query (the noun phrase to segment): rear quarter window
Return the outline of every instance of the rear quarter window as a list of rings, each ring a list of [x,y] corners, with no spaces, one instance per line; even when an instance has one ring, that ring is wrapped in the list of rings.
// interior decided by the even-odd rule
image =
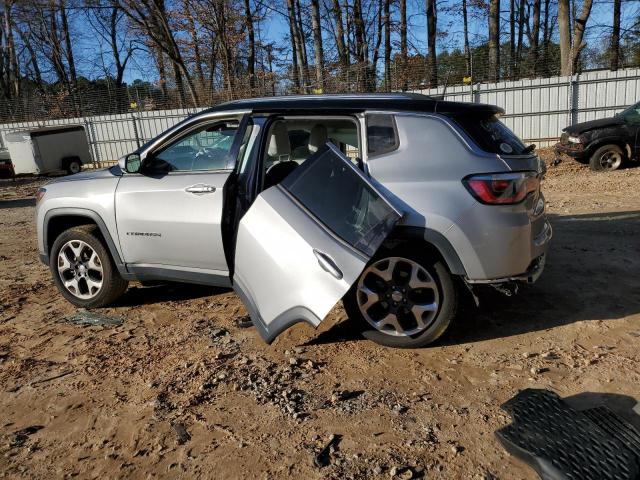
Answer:
[[[451,117],[480,148],[487,152],[508,155],[520,155],[525,153],[526,146],[513,132],[493,114],[488,116],[468,115],[456,115]]]
[[[393,115],[387,114],[369,114],[366,118],[367,146],[367,151],[369,156],[374,156],[388,153],[397,149],[399,145],[399,141],[395,121]]]

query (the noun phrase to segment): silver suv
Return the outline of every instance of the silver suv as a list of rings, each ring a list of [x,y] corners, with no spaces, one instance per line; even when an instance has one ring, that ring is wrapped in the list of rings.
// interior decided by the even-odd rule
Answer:
[[[90,308],[108,305],[124,292],[129,281],[165,280],[233,287],[247,308],[259,333],[267,342],[298,321],[317,326],[342,297],[349,317],[357,321],[366,337],[389,346],[414,347],[429,344],[442,335],[454,317],[462,293],[477,284],[490,284],[509,294],[519,282],[534,282],[542,272],[551,231],[539,185],[545,166],[498,118],[503,111],[495,106],[440,101],[416,94],[281,97],[233,101],[197,114],[181,122],[108,169],[78,174],[51,182],[38,192],[37,221],[40,258],[50,266],[56,286],[73,305]]]

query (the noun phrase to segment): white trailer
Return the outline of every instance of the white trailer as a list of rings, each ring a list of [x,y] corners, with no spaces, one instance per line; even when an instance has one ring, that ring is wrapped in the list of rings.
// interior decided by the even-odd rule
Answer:
[[[64,171],[70,174],[79,172],[84,164],[91,162],[91,156],[84,127],[80,125],[67,125],[12,132],[4,135],[5,143],[9,151],[15,174],[43,174]]]

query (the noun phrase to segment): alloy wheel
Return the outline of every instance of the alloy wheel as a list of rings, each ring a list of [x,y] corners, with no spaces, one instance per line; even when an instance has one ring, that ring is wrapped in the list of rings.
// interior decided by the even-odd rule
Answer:
[[[60,250],[58,254],[57,263],[58,273],[64,287],[73,295],[78,298],[85,300],[94,298],[101,290],[103,283],[103,269],[102,262],[98,255],[92,247],[84,241],[78,240],[72,240],[65,243]]]
[[[603,170],[613,170],[618,169],[622,162],[622,155],[619,153],[614,151],[608,150],[603,153],[600,157],[599,162]]]
[[[357,301],[360,312],[367,322],[378,331],[395,336],[411,336],[426,330],[436,318],[438,312],[440,298],[437,284],[429,272],[422,266],[413,260],[401,257],[387,257],[372,264],[361,275],[357,285]]]

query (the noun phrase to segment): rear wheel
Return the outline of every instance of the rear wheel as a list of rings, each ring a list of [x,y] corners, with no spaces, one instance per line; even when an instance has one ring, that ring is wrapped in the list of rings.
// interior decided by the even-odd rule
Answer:
[[[589,162],[591,170],[598,171],[610,171],[617,170],[622,164],[625,159],[625,152],[617,145],[609,144],[598,148],[592,155]]]
[[[442,336],[455,316],[457,301],[457,292],[451,275],[444,264],[439,260],[429,258],[418,252],[392,252],[373,259],[344,299],[345,308],[349,317],[359,322],[364,337],[383,345],[404,348],[421,347],[432,343]]]
[[[66,299],[71,303],[79,307],[89,308],[106,306],[114,301],[126,290],[128,282],[120,276],[113,262],[100,237],[98,228],[93,225],[73,227],[65,231],[56,239],[51,249],[50,266],[55,284]]]

